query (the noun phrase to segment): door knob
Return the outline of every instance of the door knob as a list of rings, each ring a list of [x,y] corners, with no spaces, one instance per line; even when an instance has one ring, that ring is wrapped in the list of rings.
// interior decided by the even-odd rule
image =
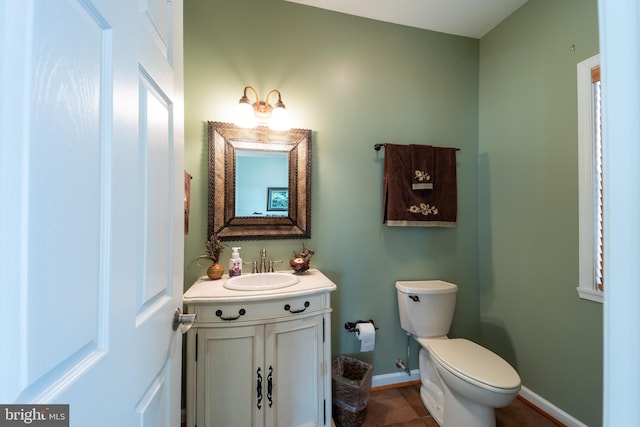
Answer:
[[[185,333],[192,327],[196,320],[197,314],[183,314],[180,309],[181,308],[176,308],[174,315],[172,326],[174,331],[180,327],[182,333]]]

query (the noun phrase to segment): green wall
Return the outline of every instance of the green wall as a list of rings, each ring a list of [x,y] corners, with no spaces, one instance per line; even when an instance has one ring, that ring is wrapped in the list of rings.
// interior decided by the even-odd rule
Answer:
[[[193,175],[190,232],[185,241],[185,287],[205,272],[191,263],[205,248],[207,209],[207,120],[229,121],[245,85],[253,85],[263,98],[270,89],[279,89],[295,127],[312,129],[312,236],[304,245],[317,251],[311,266],[320,269],[339,286],[332,296],[332,354],[351,354],[374,364],[374,374],[399,372],[393,363],[406,355],[406,337],[399,325],[394,280],[441,279],[457,283],[460,288],[451,336],[464,336],[483,343],[516,365],[526,386],[582,421],[597,426],[601,407],[601,306],[577,298],[577,165],[575,87],[575,63],[597,52],[597,26],[595,1],[529,1],[526,6],[480,41],[369,20],[277,0],[190,0],[185,3],[185,168]],[[374,143],[427,144],[458,147],[459,224],[455,229],[387,227],[381,224],[382,152],[373,151]],[[256,260],[260,247],[267,247],[269,259],[289,259],[302,240],[237,241],[244,261]],[[342,327],[345,322],[373,318],[379,328],[374,353],[359,353],[359,341]],[[417,368],[417,347],[412,343],[411,368]],[[221,257],[224,263],[231,254],[228,249]]]
[[[531,0],[480,41],[480,107],[478,192],[479,196],[479,243],[481,322],[483,343],[504,356],[516,366],[526,387],[590,426],[602,425],[602,304],[578,299],[578,172],[576,63],[598,53],[597,5],[595,0]]]
[[[406,336],[400,327],[394,286],[395,280],[444,279],[461,286],[453,333],[480,339],[477,252],[477,205],[478,40],[435,33],[340,14],[278,0],[240,0],[228,1],[190,0],[185,3],[185,81],[186,169],[193,175],[190,232],[185,241],[185,286],[189,286],[204,271],[188,264],[201,253],[206,236],[207,158],[205,123],[209,120],[229,121],[245,85],[253,85],[263,98],[270,89],[279,88],[295,127],[312,129],[312,237],[303,243],[317,252],[310,262],[336,283],[339,289],[332,294],[332,342],[334,355],[359,353],[359,340],[343,328],[344,322],[372,318],[379,327],[375,352],[356,355],[374,364],[374,374],[397,372],[394,360],[406,356]],[[375,152],[372,145],[384,142],[429,144],[458,147],[459,221],[457,229],[388,227],[381,224],[383,151]],[[243,261],[256,260],[260,247],[266,247],[270,259],[291,259],[294,250],[302,247],[303,240],[239,241]],[[231,252],[226,250],[222,257],[225,263]],[[411,368],[418,368],[415,357]]]

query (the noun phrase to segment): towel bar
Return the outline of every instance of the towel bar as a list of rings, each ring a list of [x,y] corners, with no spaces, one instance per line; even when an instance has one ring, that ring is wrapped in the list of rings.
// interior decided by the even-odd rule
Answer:
[[[378,144],[374,144],[374,150],[376,151],[380,151],[380,149],[386,147],[386,143],[376,143]],[[456,148],[456,151],[460,151],[461,150],[460,148]]]

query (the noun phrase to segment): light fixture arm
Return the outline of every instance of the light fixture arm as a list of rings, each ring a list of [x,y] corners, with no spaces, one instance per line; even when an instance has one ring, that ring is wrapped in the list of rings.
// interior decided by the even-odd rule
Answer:
[[[239,101],[239,103],[245,103],[253,106],[254,105],[259,103],[259,97],[257,92],[254,88],[250,86],[246,86],[243,91],[243,95]],[[254,103],[250,102],[249,97],[248,99],[247,92],[249,89],[253,94],[255,98],[255,102]]]
[[[268,94],[265,101],[267,106],[271,107],[271,106],[268,102],[271,95],[275,93],[277,94],[277,101],[274,105],[273,108],[285,108],[284,104],[281,99],[281,94],[278,90],[274,89],[268,93]]]

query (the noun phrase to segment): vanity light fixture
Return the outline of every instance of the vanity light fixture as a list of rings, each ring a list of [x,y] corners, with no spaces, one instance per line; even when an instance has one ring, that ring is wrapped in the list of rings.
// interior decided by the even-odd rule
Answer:
[[[264,101],[260,101],[257,91],[252,86],[246,86],[242,97],[240,98],[236,114],[235,124],[241,127],[254,127],[258,125],[264,125],[269,127],[274,130],[284,131],[290,129],[286,107],[282,101],[280,92],[275,89],[270,91],[267,95]],[[277,94],[277,101],[273,106],[268,102],[272,94]],[[255,102],[251,102],[248,96],[248,92],[251,92],[255,98]]]

